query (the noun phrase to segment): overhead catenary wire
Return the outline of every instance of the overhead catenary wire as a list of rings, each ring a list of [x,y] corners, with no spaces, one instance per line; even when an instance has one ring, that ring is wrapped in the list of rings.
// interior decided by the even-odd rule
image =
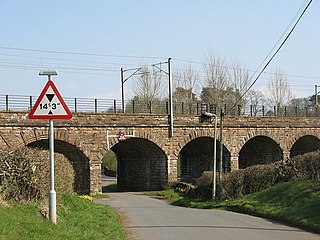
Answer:
[[[256,78],[255,79],[247,89],[239,98],[233,107],[235,107],[237,104],[245,95],[254,85],[258,80],[268,66],[274,58],[284,45],[287,41],[298,24],[305,13],[309,7],[313,0],[310,0],[303,10],[302,12],[289,32],[286,36],[285,38],[264,66],[260,71]]]
[[[86,56],[105,57],[125,58],[129,58],[144,59],[142,58],[149,59],[166,59],[166,57],[146,56],[142,56],[126,55],[106,54],[90,53],[78,52],[64,51],[48,50],[34,49],[26,48],[8,47],[4,46],[0,46],[0,49],[13,50],[25,51],[32,52],[51,53],[57,54],[76,55]]]
[[[0,58],[0,67],[8,67],[18,69],[34,70],[36,66],[41,67],[48,65],[49,66],[55,65],[60,67],[62,65],[61,69],[67,68],[67,66],[76,68],[72,70],[80,70],[81,73],[84,70],[91,71],[93,75],[97,75],[92,71],[109,71],[118,72],[121,66],[132,66],[137,67],[137,64],[120,62],[109,62],[86,60],[83,59],[51,57],[35,56],[22,55],[14,54],[10,54],[0,53],[0,56],[15,57],[14,59],[6,59]],[[320,79],[320,77],[314,76],[299,75],[289,74],[282,74],[287,77],[310,79]],[[203,66],[207,65],[206,63],[178,58],[173,58],[175,61],[188,63]],[[91,66],[75,64],[72,62],[90,63]],[[219,67],[230,69],[235,69],[231,66],[224,65]],[[16,57],[19,57],[25,59],[33,59],[33,61],[23,60],[17,60]],[[273,75],[275,73],[263,71],[263,74]],[[250,70],[249,68],[248,72],[255,73],[251,76],[254,76],[257,70]],[[50,60],[62,61],[61,63],[57,62],[45,61]],[[183,70],[183,68],[179,68],[175,67],[176,70]],[[115,55],[124,58],[127,56]],[[87,55],[91,55],[91,53],[83,53]],[[109,64],[109,67],[104,66]],[[4,47],[10,49],[10,47]],[[81,69],[78,67],[84,67]],[[100,73],[96,74],[100,76]],[[19,48],[13,48],[16,49],[21,49]],[[155,56],[151,58],[156,58]],[[57,51],[53,51],[57,53]],[[205,75],[202,76],[205,77]]]
[[[253,77],[263,65],[268,59],[277,47],[278,45],[281,41],[285,35],[285,33],[287,33],[292,25],[293,25],[296,19],[297,19],[303,8],[306,4],[308,0],[305,0],[302,4],[293,18],[281,35],[278,39],[277,41],[272,48],[268,53],[261,63],[255,71],[251,71],[255,73],[250,77],[250,81]]]

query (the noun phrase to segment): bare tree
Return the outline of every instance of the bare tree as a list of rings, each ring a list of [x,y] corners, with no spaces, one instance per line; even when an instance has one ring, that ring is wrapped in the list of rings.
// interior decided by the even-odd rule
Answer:
[[[220,57],[219,55],[215,55],[211,54],[207,59],[207,63],[203,64],[204,69],[205,73],[205,80],[203,88],[201,95],[201,100],[211,103],[215,103],[219,106],[223,106],[221,105],[228,100],[227,92],[226,91],[230,88],[230,84],[228,78],[228,68],[224,66],[225,62],[224,58]]]
[[[244,111],[241,113],[244,113],[247,100],[247,96],[245,94],[249,85],[249,73],[247,69],[237,60],[233,60],[231,64],[231,66],[228,71],[228,76],[230,83],[230,89],[228,93],[229,99],[228,101],[231,106],[236,107],[237,105],[237,112],[238,110],[239,112],[240,108]]]
[[[281,107],[289,104],[289,103],[292,98],[292,94],[289,86],[286,77],[281,70],[279,67],[276,71],[269,79],[268,85],[266,91],[266,96],[270,105],[272,106]]]
[[[245,105],[246,101],[246,96],[243,96],[245,92],[246,92],[249,85],[249,73],[247,69],[237,60],[234,60],[232,63],[231,68],[229,72],[229,78],[230,80],[232,85],[234,85],[235,92],[238,99],[234,99],[240,102],[237,104],[244,105]],[[238,98],[243,97],[240,99]]]
[[[261,91],[251,90],[247,93],[247,100],[250,107],[250,114],[253,114],[251,115],[256,116],[262,113],[263,109],[263,104],[264,106],[265,101],[264,97]]]
[[[173,97],[175,101],[180,102],[192,103],[196,98],[196,92],[199,82],[199,72],[198,72],[190,65],[181,71],[178,71],[174,74],[173,79],[174,89],[175,89]]]
[[[134,98],[140,100],[140,101],[151,102],[160,100],[163,98],[164,88],[164,82],[162,78],[162,75],[158,73],[155,69],[147,67],[149,66],[145,64],[142,67],[142,74],[134,78],[134,84],[133,88]]]

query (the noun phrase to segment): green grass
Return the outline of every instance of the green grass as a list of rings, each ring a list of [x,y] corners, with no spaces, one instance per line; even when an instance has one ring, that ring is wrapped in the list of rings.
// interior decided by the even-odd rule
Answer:
[[[0,206],[0,240],[30,239],[34,240],[39,239],[78,239],[126,239],[126,235],[121,224],[119,217],[115,211],[109,207],[104,205],[96,205],[85,199],[81,199],[77,196],[73,194],[65,195],[60,199],[58,199],[57,206],[58,224],[56,225],[45,219],[40,215],[39,210],[40,208],[38,204]]]
[[[248,213],[277,220],[313,231],[320,232],[320,214],[319,216],[320,208],[320,181],[313,181],[301,180],[281,184],[266,190],[246,196],[240,199],[234,200],[236,201],[224,202],[218,206],[230,210]]]
[[[155,192],[147,193],[155,195],[162,196],[168,200],[171,204],[180,206],[198,208],[218,208],[250,214],[276,220],[291,225],[314,231],[320,233],[320,181],[300,180],[281,184],[257,193],[251,194],[233,201],[226,201],[222,202],[216,201],[206,201],[188,198],[180,196],[178,192],[171,189]]]

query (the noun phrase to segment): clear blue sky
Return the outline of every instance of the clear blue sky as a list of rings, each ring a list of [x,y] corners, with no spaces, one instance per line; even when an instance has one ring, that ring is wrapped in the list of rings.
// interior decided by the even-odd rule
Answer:
[[[260,64],[296,15],[300,7],[308,1],[301,0],[228,0],[224,1],[210,0],[165,0],[161,1],[141,0],[132,1],[116,0],[54,0],[0,0],[0,66],[1,94],[9,94],[38,95],[45,84],[47,78],[38,76],[40,69],[55,68],[60,75],[53,79],[62,95],[68,97],[120,98],[120,67],[129,68],[140,67],[142,63],[152,64],[165,60],[169,57],[173,57],[173,67],[182,68],[186,63],[175,59],[180,59],[196,62],[204,62],[209,53],[218,53],[228,60],[237,59],[250,70],[255,70]],[[273,73],[278,66],[288,75],[288,81],[294,94],[298,97],[313,95],[315,83],[320,85],[320,2],[314,0],[294,32],[266,71]],[[262,90],[266,85],[268,75],[264,74],[253,88]],[[72,54],[71,53],[99,54],[104,56]],[[195,68],[201,69],[201,64],[192,63]],[[131,88],[129,80],[125,88]]]

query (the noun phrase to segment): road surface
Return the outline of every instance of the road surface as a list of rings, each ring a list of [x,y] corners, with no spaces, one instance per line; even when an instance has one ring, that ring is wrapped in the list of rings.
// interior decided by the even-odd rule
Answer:
[[[219,210],[212,210],[194,209],[171,206],[163,200],[158,199],[138,193],[108,193],[110,199],[96,199],[97,203],[108,204],[113,207],[125,217],[126,228],[130,234],[132,240],[230,240],[320,240],[320,236],[294,228],[272,222],[268,220],[237,213],[230,212]]]

